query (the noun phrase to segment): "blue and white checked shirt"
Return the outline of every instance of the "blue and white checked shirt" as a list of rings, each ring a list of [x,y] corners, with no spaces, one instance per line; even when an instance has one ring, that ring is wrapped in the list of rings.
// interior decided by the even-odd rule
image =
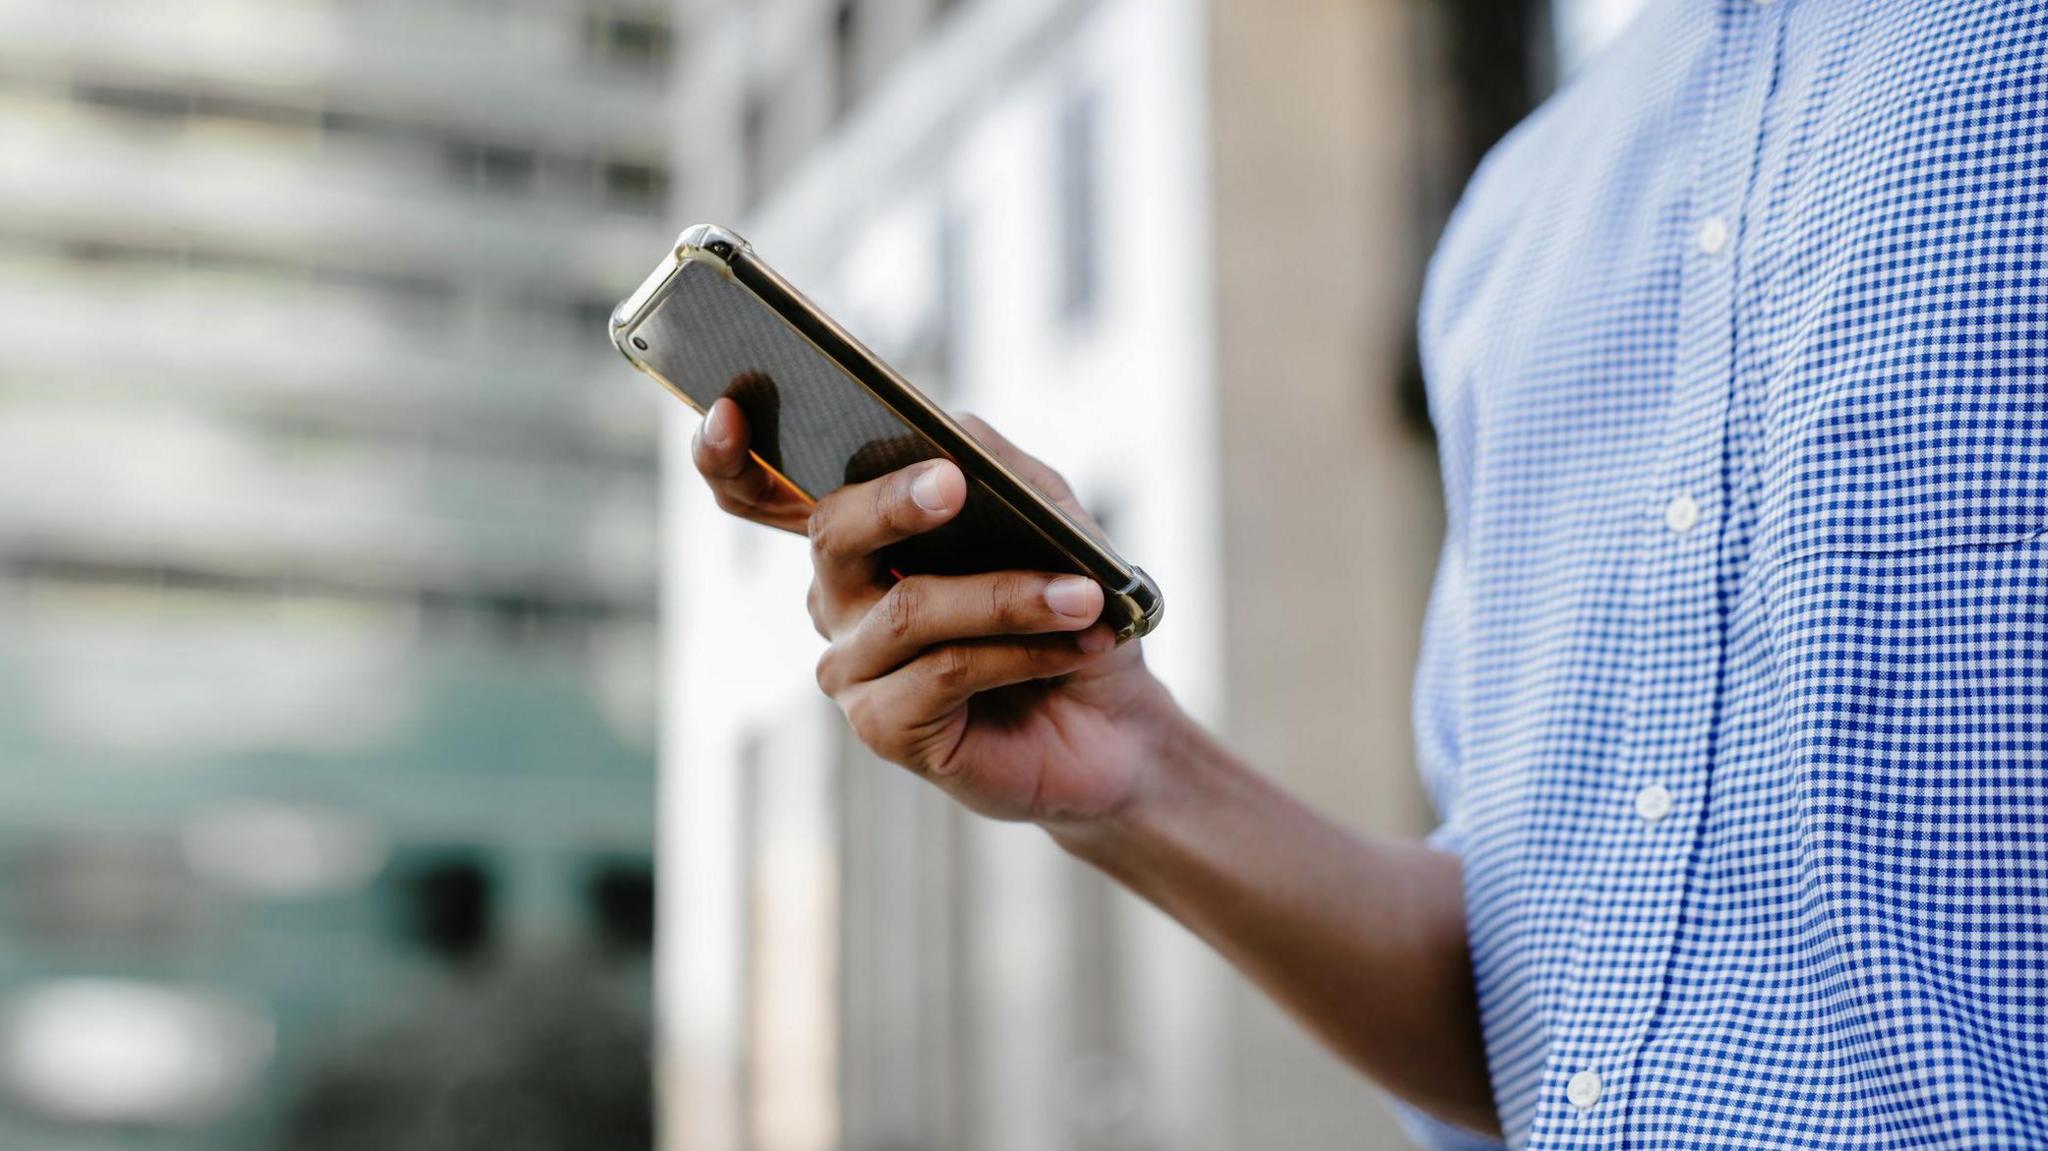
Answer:
[[[1470,933],[1493,1083],[1509,1144],[1534,1148],[2048,1147],[2048,0],[1658,0],[1618,44],[1500,146],[1477,175],[1435,261],[1424,310],[1425,359],[1441,441],[1451,528],[1430,613],[1416,699],[1422,762],[1445,822],[1438,838],[1465,858]]]

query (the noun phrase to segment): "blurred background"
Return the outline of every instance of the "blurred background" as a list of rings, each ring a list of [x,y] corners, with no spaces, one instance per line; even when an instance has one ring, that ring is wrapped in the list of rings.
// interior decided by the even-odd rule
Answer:
[[[1408,762],[1406,682],[1442,517],[1411,332],[1423,261],[1483,150],[1629,20],[1638,0],[0,0],[0,1146],[70,1151],[663,1148],[685,1151],[896,1151],[1402,1147],[1378,1099],[1163,919],[1067,861],[1031,830],[974,822],[863,754],[813,687],[803,547],[717,518],[679,451],[693,422],[609,350],[603,321],[687,222],[725,221],[917,381],[1058,465],[1173,604],[1148,656],[1188,706],[1290,787],[1359,829],[1417,835],[1430,823]]]

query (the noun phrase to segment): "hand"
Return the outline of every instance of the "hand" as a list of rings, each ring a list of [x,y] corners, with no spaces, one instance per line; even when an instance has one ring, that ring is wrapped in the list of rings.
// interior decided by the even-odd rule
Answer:
[[[1116,646],[1109,626],[1097,622],[1104,604],[1102,588],[1085,577],[1018,571],[947,577],[916,575],[895,581],[874,557],[881,548],[948,522],[965,506],[966,478],[950,461],[930,461],[831,493],[813,508],[748,456],[744,416],[729,399],[715,402],[693,443],[693,459],[724,509],[743,518],[809,535],[815,573],[808,599],[812,620],[829,645],[817,667],[819,686],[839,704],[862,741],[882,757],[924,775],[971,809],[993,817],[1067,826],[1090,823],[1119,812],[1139,795],[1178,712],[1144,665],[1138,643]],[[1062,478],[976,419],[963,420],[975,436],[1063,509],[1093,527]]]

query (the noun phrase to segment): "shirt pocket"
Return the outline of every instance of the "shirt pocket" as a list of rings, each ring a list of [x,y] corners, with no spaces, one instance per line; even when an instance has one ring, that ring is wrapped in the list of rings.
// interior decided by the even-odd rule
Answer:
[[[2048,385],[2021,374],[1921,375],[1901,369],[1865,376],[1842,371],[1826,386],[1801,386],[1776,394],[1766,411],[1753,562],[1765,593],[1792,747],[1805,769],[1857,785],[1839,797],[1860,817],[1918,787],[1961,782],[2003,760],[2048,786]],[[2040,732],[2041,747],[2027,743],[2025,763],[2011,759],[2011,732]],[[1938,803],[1915,818],[1940,814]]]
[[[2048,978],[2048,633],[2048,409],[2021,379],[1937,385],[1902,376],[1881,384],[1852,380],[1782,408],[1764,440],[1772,461],[1759,494],[1760,560],[1776,674],[1775,749],[1796,790],[1794,856],[1807,898],[1823,912],[1843,971],[1886,971],[1893,1009],[1910,999],[1932,1043],[1997,1030],[2027,1059],[2048,1055],[2048,1018],[2030,998]]]
[[[1774,394],[1762,433],[1767,448],[1759,500],[1760,550],[1765,561],[1793,559],[1818,553],[1880,554],[2019,542],[2048,530],[2048,383],[2031,373],[1922,374],[1897,366],[1868,378],[1848,372],[1830,386],[1796,385]]]
[[[1832,971],[1850,981],[1860,973],[1884,973],[1882,995],[1840,997],[1833,1005],[1878,1048],[1906,1052],[1919,1043],[1954,1052],[1972,1038],[1995,1034],[2012,1066],[2039,1066],[2048,1056],[2048,1013],[2040,1010],[2040,989],[2048,984],[2048,542],[2038,533],[1988,543],[1958,522],[1944,546],[1910,549],[1878,537],[1876,550],[1813,550],[1789,559],[1770,573],[1779,690],[1774,750],[1796,796],[1786,863],[1797,870],[1804,904],[1820,913]],[[1900,1016],[1916,1019],[1914,1044],[1904,1044],[1893,1026]]]

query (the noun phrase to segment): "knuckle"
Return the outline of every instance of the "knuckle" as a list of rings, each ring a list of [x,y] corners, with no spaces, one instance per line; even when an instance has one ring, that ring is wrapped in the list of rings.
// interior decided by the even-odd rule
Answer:
[[[1001,626],[1018,629],[1034,624],[1041,613],[1037,609],[1044,601],[1039,579],[1015,573],[1003,573],[989,580],[989,610],[991,618]]]
[[[1069,669],[1074,660],[1074,649],[1064,644],[1045,643],[1029,645],[1025,650],[1025,663],[1028,670],[1036,677],[1040,677],[1062,673]]]
[[[839,534],[834,525],[830,504],[821,503],[812,510],[806,521],[805,530],[814,557],[836,557]]]
[[[872,491],[872,515],[878,524],[890,530],[901,530],[912,523],[908,510],[914,506],[911,488],[916,476],[906,470],[889,482],[874,484]]]
[[[828,696],[836,697],[839,680],[838,671],[837,645],[828,645],[817,661],[814,671],[816,683],[821,691]]]
[[[950,691],[961,689],[970,683],[974,668],[974,659],[971,649],[964,645],[950,644],[939,648],[933,652],[930,676],[935,687]]]
[[[828,616],[824,591],[817,581],[813,580],[806,593],[806,609],[814,628],[821,637],[828,640],[832,639],[828,623]]]
[[[923,617],[927,588],[923,580],[911,578],[900,581],[886,592],[878,604],[878,611],[883,629],[891,638],[905,640],[912,637]]]
[[[883,758],[892,761],[899,757],[893,753],[898,739],[888,716],[888,710],[873,692],[860,692],[841,702],[842,711],[855,735],[869,749]]]
[[[1035,457],[1026,456],[1023,468],[1032,484],[1054,502],[1079,506],[1072,489],[1063,475]]]
[[[785,500],[788,492],[782,484],[764,470],[757,467],[749,469],[732,482],[747,502],[756,506],[768,505]]]
[[[869,693],[860,693],[837,700],[850,727],[861,741],[871,747],[875,744],[874,734],[876,730],[875,706]]]

